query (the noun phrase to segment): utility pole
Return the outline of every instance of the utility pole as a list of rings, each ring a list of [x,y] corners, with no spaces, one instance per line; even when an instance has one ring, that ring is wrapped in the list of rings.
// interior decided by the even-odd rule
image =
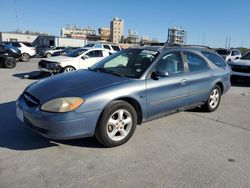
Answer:
[[[18,32],[19,30],[19,21],[18,17],[17,8],[16,0],[14,0],[15,14],[16,18],[17,30]]]
[[[231,35],[229,38],[228,46],[228,50],[230,47],[231,39]]]
[[[226,38],[225,49],[227,49],[228,37],[228,35]]]

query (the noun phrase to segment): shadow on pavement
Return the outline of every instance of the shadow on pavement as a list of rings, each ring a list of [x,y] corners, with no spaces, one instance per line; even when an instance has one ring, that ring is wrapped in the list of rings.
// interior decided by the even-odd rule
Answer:
[[[48,77],[49,75],[50,74],[43,73],[39,71],[31,71],[33,72],[21,73],[15,74],[12,76],[22,79],[27,79],[36,80]]]
[[[22,124],[16,117],[16,106],[15,101],[14,101],[6,103],[0,104],[0,112],[1,116],[0,121],[0,148],[6,148],[14,150],[32,150],[50,147],[55,146],[59,146],[54,141],[52,142],[49,140],[32,131],[30,128],[26,127],[26,125]],[[56,141],[56,142],[68,145],[83,147],[102,147],[98,142],[91,138],[86,138],[88,139],[81,139],[70,141]]]

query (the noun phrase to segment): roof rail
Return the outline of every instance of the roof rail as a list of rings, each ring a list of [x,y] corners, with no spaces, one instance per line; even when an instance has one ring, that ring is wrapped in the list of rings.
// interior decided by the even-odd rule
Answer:
[[[206,48],[211,50],[213,49],[208,46],[200,45],[181,45],[184,47],[195,47]]]

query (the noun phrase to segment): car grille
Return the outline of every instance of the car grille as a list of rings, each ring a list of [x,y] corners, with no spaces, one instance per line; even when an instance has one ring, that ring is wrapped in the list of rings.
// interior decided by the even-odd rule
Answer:
[[[35,97],[29,93],[28,92],[24,92],[24,94],[23,94],[26,104],[30,107],[34,107],[39,105],[40,103],[40,101]]]
[[[43,68],[47,68],[47,64],[50,62],[43,60],[41,60],[38,65],[39,65],[39,67]]]
[[[250,66],[245,66],[235,65],[231,65],[231,67],[232,71],[236,72],[249,73],[250,73]]]

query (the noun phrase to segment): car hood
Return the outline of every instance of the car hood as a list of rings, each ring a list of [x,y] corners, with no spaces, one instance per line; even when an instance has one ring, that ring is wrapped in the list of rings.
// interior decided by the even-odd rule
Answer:
[[[70,57],[66,56],[58,56],[54,57],[51,57],[42,59],[42,60],[52,62],[60,62],[58,63],[62,62],[74,60],[75,58]]]
[[[236,60],[230,63],[231,65],[235,65],[246,66],[250,66],[250,60],[247,60],[239,59],[237,60]]]
[[[40,103],[43,103],[47,101],[55,98],[64,97],[84,97],[84,95],[99,89],[103,88],[120,83],[125,82],[129,80],[129,78],[125,78],[105,73],[91,71],[89,70],[81,70],[68,73],[64,73],[57,75],[49,77],[50,78],[43,79],[27,87],[25,91],[31,94],[35,97],[39,99]]]

